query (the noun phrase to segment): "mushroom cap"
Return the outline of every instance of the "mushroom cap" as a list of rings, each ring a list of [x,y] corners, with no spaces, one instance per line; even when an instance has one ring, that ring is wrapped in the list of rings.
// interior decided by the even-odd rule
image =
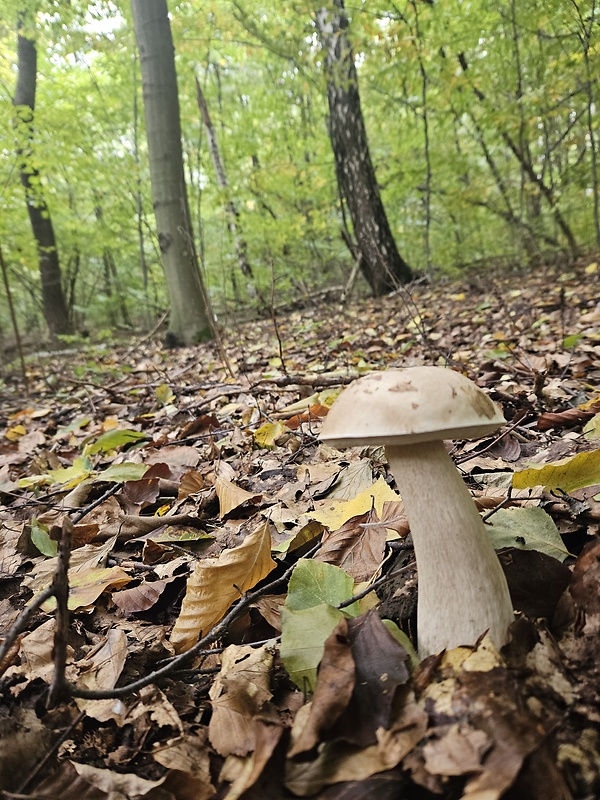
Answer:
[[[348,447],[362,444],[377,445],[400,445],[440,439],[465,438],[477,438],[493,432],[506,422],[502,412],[487,395],[468,378],[448,368],[425,366],[374,372],[358,379],[342,392],[331,408],[322,426],[321,439],[335,447]]]

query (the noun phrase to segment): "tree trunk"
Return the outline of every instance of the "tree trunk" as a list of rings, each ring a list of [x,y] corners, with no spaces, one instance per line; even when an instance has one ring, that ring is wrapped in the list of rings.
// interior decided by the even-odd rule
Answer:
[[[228,219],[228,228],[234,239],[239,267],[243,275],[251,279],[254,275],[247,256],[247,244],[240,229],[239,220],[239,210],[229,191],[229,185],[215,130],[210,115],[207,103],[198,78],[195,79],[198,106],[207,135],[209,148],[219,187],[225,196],[225,209]]]
[[[135,34],[139,49],[153,202],[164,271],[171,305],[169,337],[175,343],[191,343],[212,338],[212,315],[195,254],[184,175],[181,137],[180,116],[173,44],[166,0],[131,0]]]
[[[34,40],[24,36],[22,18],[18,24],[18,76],[13,101],[16,111],[16,129],[18,140],[18,155],[20,166],[20,179],[24,188],[28,213],[37,248],[41,284],[43,311],[51,336],[71,333],[72,329],[62,285],[62,278],[55,236],[49,210],[46,204],[40,181],[40,173],[34,165],[33,152],[34,116],[37,72],[37,52]]]
[[[362,111],[352,48],[345,34],[348,22],[344,12],[343,0],[331,0],[331,5],[316,12],[316,23],[326,56],[325,61],[329,109],[329,131],[335,158],[337,177],[348,208],[362,257],[361,268],[375,296],[380,296],[397,288],[399,284],[408,282],[412,276],[411,269],[398,252],[382,202],[370,154]]]

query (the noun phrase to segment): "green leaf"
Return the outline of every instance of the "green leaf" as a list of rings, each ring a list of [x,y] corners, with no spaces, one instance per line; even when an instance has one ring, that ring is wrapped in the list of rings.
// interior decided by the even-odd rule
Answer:
[[[34,517],[31,521],[31,541],[41,554],[50,557],[56,557],[58,552],[58,542],[50,538],[48,526],[42,524]]]
[[[137,431],[126,429],[116,429],[107,432],[98,437],[95,443],[87,445],[85,451],[86,455],[92,455],[101,452],[105,453],[132,442],[147,438],[145,434]]]
[[[97,473],[97,480],[112,482],[123,482],[140,480],[149,468],[149,465],[129,462],[112,465],[105,470]]]
[[[312,608],[324,603],[332,606],[336,606],[352,597],[354,589],[354,581],[345,571],[334,565],[309,559],[299,559],[290,579],[285,605],[288,609],[296,611]],[[345,609],[346,613],[355,616],[359,614],[358,604],[356,603]]]
[[[536,550],[551,556],[562,562],[570,555],[563,542],[552,518],[541,508],[530,507],[520,508],[501,509],[494,514],[486,525],[486,530],[492,541],[495,549],[511,547],[527,550]]]
[[[594,417],[587,422],[583,429],[584,436],[588,441],[592,441],[600,439],[600,414],[596,414]]]
[[[173,402],[175,396],[171,388],[168,384],[162,384],[155,388],[155,396],[158,402],[163,406],[167,405]]]
[[[570,349],[576,346],[582,338],[582,334],[575,334],[567,336],[563,339],[563,347],[566,349]]]
[[[383,624],[394,637],[405,649],[408,655],[413,668],[417,666],[421,661],[409,637],[390,619],[382,619]]]
[[[543,486],[548,490],[561,489],[567,493],[583,487],[600,483],[600,449],[589,452],[584,452],[570,458],[544,465],[536,465],[513,474],[512,484],[515,489],[522,489]]]
[[[55,483],[70,485],[76,485],[85,479],[89,477],[93,470],[93,466],[89,458],[85,456],[81,456],[76,458],[71,467],[64,468],[53,470],[49,470],[48,474]]]
[[[282,635],[280,652],[283,663],[292,681],[303,691],[314,691],[317,675],[317,669],[323,655],[325,642],[344,614],[326,603],[311,607],[297,610],[284,607],[282,611]]]
[[[352,597],[354,590],[354,580],[340,568],[333,565],[308,559],[299,559],[291,577],[286,600],[282,613],[282,633],[281,654],[284,665],[293,681],[304,690],[313,691],[316,683],[317,669],[323,654],[325,641],[342,616],[357,616],[360,612],[358,601],[341,611],[336,606]]]

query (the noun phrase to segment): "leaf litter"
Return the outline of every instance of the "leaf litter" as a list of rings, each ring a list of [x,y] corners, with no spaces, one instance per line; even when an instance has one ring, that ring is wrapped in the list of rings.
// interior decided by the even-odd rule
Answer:
[[[170,352],[148,340],[121,348],[92,346],[78,355],[30,357],[27,399],[16,375],[6,370],[0,390],[0,787],[7,796],[101,798],[345,798],[588,798],[600,795],[600,481],[596,425],[600,406],[600,313],[597,284],[582,264],[569,272],[498,277],[466,276],[460,285],[411,286],[387,298],[296,310],[271,321],[234,326],[225,335],[226,365],[214,343]],[[408,523],[380,447],[338,452],[318,441],[320,425],[339,389],[366,371],[419,364],[445,365],[471,376],[503,409],[508,425],[497,435],[478,442],[454,442],[451,448],[498,548],[518,614],[508,644],[498,653],[488,639],[419,661],[414,651],[417,576]],[[54,594],[61,558],[59,544],[70,526],[72,538],[68,572],[70,625],[62,637]]]

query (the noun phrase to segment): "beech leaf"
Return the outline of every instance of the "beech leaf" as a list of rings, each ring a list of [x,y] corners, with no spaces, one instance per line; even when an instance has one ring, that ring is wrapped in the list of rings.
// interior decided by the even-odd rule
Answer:
[[[237,547],[225,551],[217,558],[199,560],[189,579],[180,614],[173,629],[171,642],[178,653],[184,652],[194,645],[200,634],[206,634],[225,614],[229,608],[241,595],[267,576],[276,565],[271,556],[271,540],[269,523],[265,522],[247,536],[243,543]]]
[[[528,550],[536,550],[563,561],[570,555],[563,543],[559,533],[553,520],[543,509],[534,507],[501,509],[491,517],[485,529],[490,535],[495,549],[510,547]]]
[[[583,487],[600,483],[600,449],[580,453],[572,457],[544,465],[536,466],[513,473],[512,486],[517,489],[525,489],[537,486],[543,486],[548,490],[560,489],[567,493]]]

